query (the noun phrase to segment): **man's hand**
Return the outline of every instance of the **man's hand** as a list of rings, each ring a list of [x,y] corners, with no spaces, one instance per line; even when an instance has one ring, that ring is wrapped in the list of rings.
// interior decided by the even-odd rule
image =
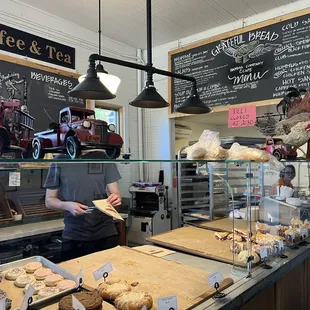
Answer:
[[[114,193],[112,193],[107,199],[108,202],[114,207],[119,206],[121,204],[121,200],[120,196]]]
[[[88,206],[79,203],[73,202],[66,202],[67,205],[66,210],[70,212],[71,214],[75,216],[82,215],[87,213]]]

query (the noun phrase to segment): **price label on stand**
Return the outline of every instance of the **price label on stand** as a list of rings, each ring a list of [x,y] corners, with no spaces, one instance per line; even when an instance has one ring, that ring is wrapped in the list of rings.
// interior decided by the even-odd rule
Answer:
[[[113,270],[112,264],[109,262],[107,263],[95,271],[94,271],[93,275],[96,281],[98,281],[101,277],[107,278],[108,276]]]
[[[6,310],[6,298],[2,298],[0,301],[0,310]]]
[[[16,186],[20,186],[21,180],[21,173],[19,172],[10,172],[9,175],[9,186],[15,187]]]
[[[147,307],[145,306],[143,306],[141,310],[147,310]]]
[[[267,213],[268,219],[269,222],[272,223],[273,223],[273,218],[271,214]]]
[[[30,285],[25,293],[20,309],[21,310],[26,310],[28,307],[29,303],[33,302],[32,301],[32,297],[35,291],[34,287]]]
[[[76,278],[76,281],[77,285],[81,286],[83,283],[83,270],[81,269],[78,274]]]
[[[278,243],[279,247],[279,251],[283,251],[284,249],[284,244],[282,240],[281,239]]]
[[[166,297],[158,299],[157,301],[158,307],[157,305],[158,310],[177,310],[178,308],[178,304],[177,297],[175,296],[169,296],[171,297]]]
[[[268,257],[267,248],[263,246],[261,246],[260,249],[260,253],[261,259],[264,259]]]
[[[208,276],[208,282],[210,287],[213,288],[215,287],[215,283],[216,283],[220,284],[223,280],[223,276],[222,276],[221,272],[216,272]]]
[[[76,297],[72,295],[72,305],[73,309],[78,310],[85,310],[85,308]]]

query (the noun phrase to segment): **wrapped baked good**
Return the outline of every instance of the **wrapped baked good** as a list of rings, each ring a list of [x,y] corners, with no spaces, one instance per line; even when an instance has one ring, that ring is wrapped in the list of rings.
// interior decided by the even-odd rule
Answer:
[[[230,233],[227,237],[226,239],[229,240],[233,240],[237,242],[242,242],[242,240],[243,240],[241,236],[233,233]]]
[[[256,231],[264,234],[269,233],[270,233],[270,229],[271,229],[269,225],[264,223],[256,222]]]
[[[277,226],[278,234],[278,235],[285,238],[285,231],[289,229],[289,226],[279,225]]]
[[[302,240],[301,234],[299,229],[290,227],[289,229],[285,231],[285,241],[288,245],[292,245],[296,244]]]
[[[221,241],[226,240],[226,239],[229,234],[228,232],[216,232],[215,231],[214,236],[216,240],[220,240]]]
[[[246,244],[245,244],[242,242],[232,242],[230,245],[230,251],[235,254],[238,254],[246,249]]]
[[[294,219],[294,217],[291,221],[291,224],[292,228],[301,228],[302,224],[303,226],[303,221],[299,219]]]
[[[247,250],[243,250],[245,251],[240,252],[238,256],[238,261],[243,263],[246,264],[248,260],[249,254],[249,252]],[[260,257],[256,252],[252,252],[251,255],[252,256],[253,256],[252,264],[253,262],[254,264],[259,262],[260,261]]]
[[[238,143],[234,143],[228,151],[228,158],[226,159],[233,160],[250,160],[260,162],[266,162],[270,160],[270,154],[263,150],[261,150],[254,148],[249,148],[245,146],[242,146]]]

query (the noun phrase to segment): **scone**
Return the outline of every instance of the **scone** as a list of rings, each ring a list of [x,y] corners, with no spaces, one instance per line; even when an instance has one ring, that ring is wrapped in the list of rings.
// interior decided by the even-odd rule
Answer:
[[[97,310],[102,309],[102,299],[97,292],[92,292],[80,291],[82,292],[75,293],[73,294],[83,306],[84,306],[85,310]],[[60,300],[59,305],[59,310],[71,310],[73,309],[72,304],[72,294],[69,295],[64,297]]]
[[[38,269],[42,268],[42,263],[38,262],[31,262],[27,264],[23,267],[27,273],[33,273]]]
[[[44,281],[45,285],[50,287],[52,286],[56,286],[59,282],[63,280],[63,277],[57,274],[51,274],[47,276]]]
[[[36,282],[36,280],[34,276],[30,275],[22,275],[20,276],[15,280],[14,285],[18,287],[23,288],[28,284],[32,284]]]
[[[141,309],[145,306],[148,309],[152,308],[153,302],[153,300],[149,293],[143,292],[124,292],[117,296],[114,303],[117,309],[122,310],[132,310]]]
[[[27,274],[26,273],[26,272],[23,268],[19,267],[14,267],[16,268],[13,268],[9,270],[5,273],[5,278],[8,280],[15,281],[19,276]]]
[[[38,291],[38,299],[42,299],[53,295],[59,293],[59,289],[56,287],[46,287]]]
[[[249,252],[246,250],[242,251],[241,251],[238,256],[238,261],[243,263],[246,264],[247,264],[247,260],[249,255]],[[252,263],[254,263],[254,264],[259,262],[260,261],[260,257],[256,252],[252,252],[252,254],[253,258]]]
[[[112,300],[112,301],[120,294],[124,292],[128,292],[131,291],[131,286],[125,281],[120,281],[114,282],[109,281],[99,284],[99,285],[97,289],[98,292],[101,297],[106,300]]]
[[[46,287],[43,281],[37,281],[31,284],[34,289],[35,289],[34,294],[35,295],[37,295],[40,290],[45,288]],[[24,289],[24,293],[26,292],[30,284],[27,284]]]
[[[35,275],[36,280],[40,281],[45,280],[45,279],[48,275],[52,274],[52,273],[51,269],[47,268],[43,268],[45,267],[38,269],[34,272],[34,277]]]
[[[68,289],[76,287],[76,282],[72,280],[64,280],[60,281],[57,285],[57,286],[59,290],[59,291],[63,291]]]

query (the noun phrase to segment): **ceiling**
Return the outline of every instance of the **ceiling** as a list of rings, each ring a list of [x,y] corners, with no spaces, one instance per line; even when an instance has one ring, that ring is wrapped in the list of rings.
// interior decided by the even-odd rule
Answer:
[[[152,0],[153,30],[153,42],[154,46],[160,45],[179,39],[259,13],[287,4],[298,1],[296,0]],[[146,31],[145,14],[146,0],[102,0],[102,34],[105,36],[135,48],[146,48]],[[22,0],[20,1],[93,31],[97,32],[98,26],[98,0]]]

